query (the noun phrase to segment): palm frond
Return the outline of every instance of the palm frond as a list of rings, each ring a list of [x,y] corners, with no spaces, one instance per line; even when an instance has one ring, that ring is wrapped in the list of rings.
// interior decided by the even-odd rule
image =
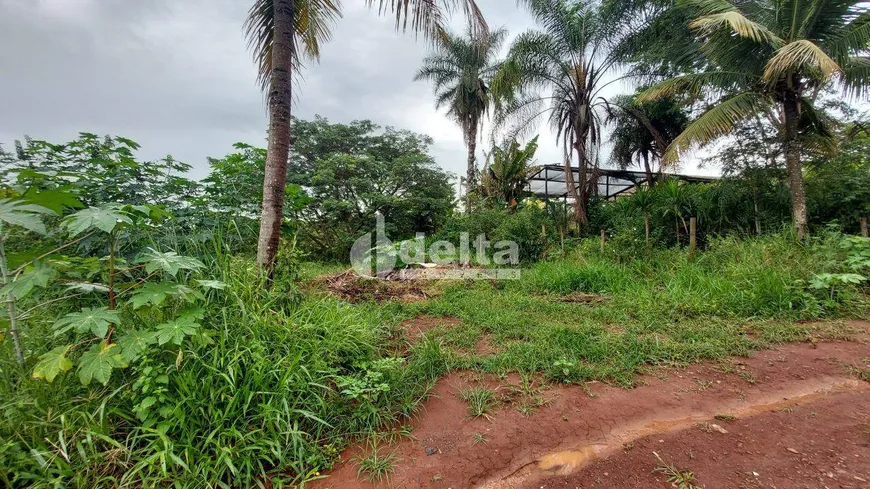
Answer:
[[[848,96],[855,97],[862,97],[870,94],[870,57],[866,56],[856,56],[848,59],[844,67],[842,80],[844,91]]]
[[[708,35],[715,31],[724,27],[728,27],[739,36],[750,39],[756,42],[763,43],[776,47],[782,46],[786,42],[766,27],[749,19],[737,10],[731,11],[717,13],[701,17],[691,22],[690,26],[694,29],[698,30],[702,35]]]
[[[748,85],[752,82],[751,74],[735,71],[709,71],[700,73],[692,73],[674,77],[658,83],[639,93],[637,97],[638,103],[645,103],[662,98],[686,95],[692,98],[697,98],[703,93],[712,89],[717,90],[728,90],[736,87]]]
[[[339,0],[294,0],[294,19],[293,62],[296,67],[302,66],[302,56],[315,60],[319,59],[321,43],[331,40],[331,29],[337,19],[341,17],[341,5]],[[272,55],[274,28],[274,9],[273,0],[255,0],[249,11],[243,26],[248,46],[258,70],[258,80],[263,91],[267,91],[272,69]],[[301,44],[302,51],[295,48]]]
[[[841,72],[842,68],[821,49],[814,43],[806,39],[802,39],[788,44],[778,49],[768,62],[763,75],[763,81],[774,82],[778,80],[788,72],[804,69],[816,71],[820,74],[822,80],[827,81],[834,73]]]
[[[487,24],[482,12],[475,0],[365,0],[367,7],[374,8],[377,4],[377,11],[381,16],[391,12],[395,17],[395,29],[404,33],[409,29],[415,33],[421,33],[430,40],[436,41],[443,37],[447,31],[447,21],[449,17],[459,6],[468,19],[470,27],[476,32],[481,32],[488,29]]]
[[[772,103],[769,97],[763,94],[754,92],[742,92],[716,104],[687,126],[685,130],[671,143],[663,158],[663,163],[672,164],[693,146],[706,144],[729,133],[737,123],[759,112]]]

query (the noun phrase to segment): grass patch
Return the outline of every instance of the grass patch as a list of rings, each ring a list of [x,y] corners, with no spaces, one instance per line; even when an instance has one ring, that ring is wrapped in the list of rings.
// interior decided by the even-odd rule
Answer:
[[[474,418],[479,417],[485,417],[489,420],[491,411],[495,409],[498,405],[495,392],[491,389],[484,387],[470,387],[461,390],[459,394],[462,399],[468,404],[468,411],[470,416]]]
[[[371,483],[389,481],[389,476],[395,472],[395,464],[400,460],[393,452],[385,454],[381,454],[381,449],[376,446],[372,446],[369,452],[354,458],[358,466],[357,476],[361,478],[364,477]]]

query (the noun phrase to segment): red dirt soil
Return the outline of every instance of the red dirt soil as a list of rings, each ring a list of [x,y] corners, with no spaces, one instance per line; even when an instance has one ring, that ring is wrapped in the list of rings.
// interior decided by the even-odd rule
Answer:
[[[421,338],[424,334],[433,329],[442,326],[449,328],[455,326],[461,322],[457,319],[453,318],[447,318],[435,317],[423,315],[411,320],[402,322],[399,326],[405,333],[410,341],[415,341]]]
[[[457,394],[465,386],[483,384],[496,388],[500,396],[515,379],[480,378],[472,373],[453,373],[441,379],[413,425],[413,437],[382,448],[382,454],[392,452],[399,458],[390,479],[374,487],[459,489],[470,488],[668,488],[667,476],[652,471],[659,464],[652,452],[657,452],[665,462],[695,473],[697,488],[870,488],[870,384],[856,378],[856,368],[870,372],[870,346],[865,342],[834,342],[792,344],[722,363],[697,365],[686,369],[657,369],[654,375],[641,376],[641,386],[630,390],[595,383],[583,386],[555,385],[542,393],[549,402],[526,417],[509,402],[491,414],[491,418],[469,419],[467,405]],[[369,482],[358,479],[354,457],[366,451],[361,445],[347,450],[331,475],[306,487],[344,489],[373,487]],[[870,323],[860,323],[861,328],[870,329]]]

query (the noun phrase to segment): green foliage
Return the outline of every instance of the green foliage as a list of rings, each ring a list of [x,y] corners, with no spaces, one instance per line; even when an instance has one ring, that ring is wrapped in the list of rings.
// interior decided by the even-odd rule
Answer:
[[[113,370],[119,368],[123,368],[127,366],[119,346],[114,344],[110,344],[106,339],[97,344],[93,345],[90,349],[82,354],[78,362],[78,374],[82,384],[87,386],[93,379],[104,385],[108,383]]]
[[[483,233],[489,242],[512,241],[518,244],[521,264],[531,263],[542,258],[550,247],[557,243],[558,227],[549,219],[544,202],[533,199],[527,199],[516,210],[484,208],[470,213],[453,215],[445,224],[443,228],[434,238],[446,240],[459,246],[462,233],[468,233],[470,242]]]
[[[535,169],[532,165],[538,145],[537,135],[522,148],[517,140],[506,142],[501,146],[495,145],[488,155],[487,165],[484,169],[481,184],[481,190],[484,196],[514,209],[523,195],[530,176]]]
[[[77,333],[84,334],[89,332],[98,337],[104,337],[108,332],[110,325],[120,323],[120,317],[117,311],[108,309],[107,307],[101,307],[97,308],[83,308],[81,311],[70,313],[56,321],[53,326],[56,335],[60,335],[74,329]]]

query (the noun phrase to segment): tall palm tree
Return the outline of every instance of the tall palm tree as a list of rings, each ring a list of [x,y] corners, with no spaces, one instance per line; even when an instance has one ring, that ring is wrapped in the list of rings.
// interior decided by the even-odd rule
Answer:
[[[626,169],[637,163],[645,172],[648,184],[653,185],[655,180],[653,167],[658,163],[658,171],[662,171],[661,160],[669,145],[685,128],[689,121],[689,117],[681,105],[673,98],[662,98],[644,103],[638,102],[635,96],[622,95],[615,98],[607,107],[607,123],[615,125],[611,136],[612,145],[611,157],[619,168]]]
[[[245,30],[248,44],[258,68],[258,80],[268,97],[269,129],[257,261],[271,275],[280,242],[280,229],[282,221],[287,164],[290,146],[290,122],[292,99],[292,80],[295,70],[300,70],[304,58],[319,59],[320,43],[330,40],[333,23],[341,16],[339,0],[255,0],[245,23]],[[433,39],[443,35],[447,14],[461,5],[475,29],[485,29],[485,22],[474,0],[363,0],[368,7],[377,7],[379,14],[395,14],[397,30],[411,29]]]
[[[683,5],[695,13],[691,26],[701,42],[700,49],[709,67],[706,71],[674,77],[651,88],[641,96],[642,101],[682,92],[698,95],[715,91],[721,96],[717,103],[703,113],[672,143],[666,158],[674,158],[698,143],[706,143],[731,132],[738,123],[760,114],[768,118],[778,130],[786,162],[794,225],[800,239],[806,235],[807,216],[801,159],[802,151],[829,147],[834,142],[824,114],[813,104],[820,91],[832,85],[839,85],[848,95],[865,95],[870,81],[870,58],[867,53],[870,42],[870,9],[865,2],[855,0],[687,0]]]
[[[526,32],[517,37],[511,46],[507,58],[492,85],[498,104],[496,127],[503,127],[510,121],[516,122],[511,129],[512,135],[533,131],[535,123],[545,114],[564,151],[564,164],[567,190],[573,201],[575,219],[579,223],[586,223],[586,205],[596,182],[590,177],[597,164],[597,155],[604,102],[600,95],[601,89],[607,85],[604,78],[616,62],[605,47],[604,27],[596,11],[586,3],[573,0],[522,0],[538,24],[540,29]],[[579,181],[575,182],[571,161],[576,154]]]
[[[415,81],[427,80],[432,82],[436,98],[436,108],[447,107],[449,116],[460,126],[467,146],[466,194],[470,196],[470,190],[474,188],[477,174],[475,162],[478,135],[485,117],[489,112],[492,98],[490,88],[491,82],[500,65],[496,60],[507,33],[505,29],[475,32],[470,28],[464,37],[449,33],[436,39],[435,51],[425,58],[422,66],[415,76]]]

